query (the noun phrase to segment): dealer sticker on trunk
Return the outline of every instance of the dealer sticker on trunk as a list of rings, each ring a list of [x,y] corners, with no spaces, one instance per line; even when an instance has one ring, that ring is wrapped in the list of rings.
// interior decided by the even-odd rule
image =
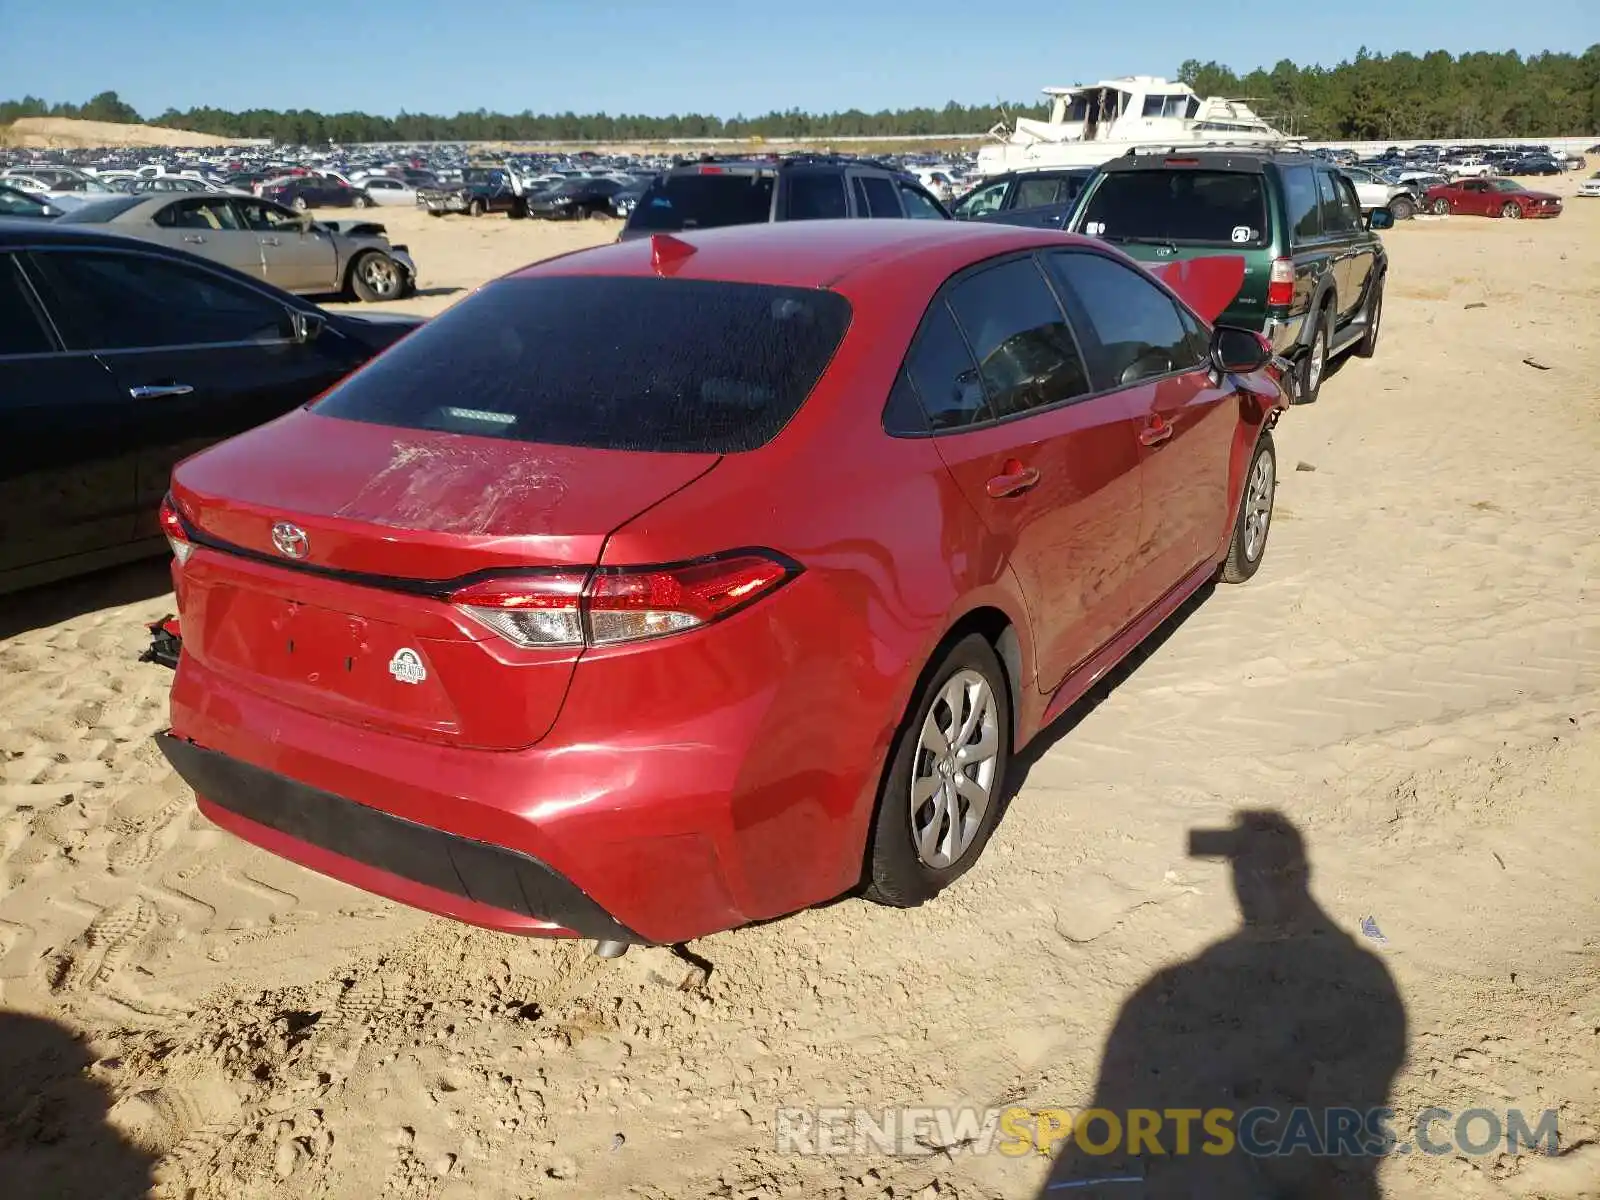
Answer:
[[[389,665],[390,674],[400,682],[408,684],[421,684],[426,678],[426,670],[417,652],[409,648],[400,648],[394,655]]]

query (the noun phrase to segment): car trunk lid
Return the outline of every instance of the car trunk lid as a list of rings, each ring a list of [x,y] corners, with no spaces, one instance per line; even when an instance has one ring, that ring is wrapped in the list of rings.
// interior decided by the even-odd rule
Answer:
[[[279,701],[348,723],[453,744],[508,749],[536,743],[554,722],[582,646],[524,650],[505,641],[449,600],[454,591],[487,573],[570,575],[577,587],[597,562],[609,532],[715,467],[717,454],[651,454],[533,445],[345,421],[301,410],[186,462],[174,473],[173,498],[198,549],[182,569],[183,648],[206,668]]]

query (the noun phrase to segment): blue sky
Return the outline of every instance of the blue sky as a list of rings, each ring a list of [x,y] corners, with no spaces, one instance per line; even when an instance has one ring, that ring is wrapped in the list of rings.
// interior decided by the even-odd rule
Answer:
[[[32,94],[79,103],[108,87],[146,115],[199,105],[374,112],[534,111],[699,112],[732,117],[794,107],[813,111],[1032,98],[1041,87],[1130,73],[1173,74],[1183,59],[1217,60],[1242,72],[1284,58],[1334,64],[1365,43],[1373,52],[1494,49],[1579,51],[1600,40],[1600,2],[1589,0],[1505,4],[1504,0],[1357,0],[1342,7],[1242,0],[1123,0],[1119,3],[1041,3],[1037,0],[674,0],[232,0],[201,6],[190,0],[0,0],[0,99]]]

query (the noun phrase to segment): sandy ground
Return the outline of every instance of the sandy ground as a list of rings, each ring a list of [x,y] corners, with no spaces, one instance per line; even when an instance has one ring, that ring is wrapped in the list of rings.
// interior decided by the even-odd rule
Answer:
[[[908,913],[846,902],[694,944],[695,963],[658,949],[604,963],[581,945],[518,941],[400,909],[261,854],[208,825],[148,739],[163,726],[167,671],[138,661],[146,622],[170,610],[160,563],[0,602],[0,1167],[12,1196],[97,1197],[143,1194],[211,1198],[832,1197],[1022,1197],[1036,1194],[1049,1168],[1042,1156],[802,1157],[775,1147],[775,1109],[792,1105],[1085,1104],[1119,1008],[1146,980],[1235,932],[1239,917],[1225,867],[1187,857],[1186,833],[1245,808],[1275,809],[1297,825],[1310,849],[1313,893],[1334,925],[1389,968],[1404,1009],[1372,1015],[1372,1036],[1404,1026],[1406,1055],[1389,1097],[1394,1109],[1559,1109],[1564,1156],[1391,1156],[1377,1174],[1389,1197],[1600,1197],[1600,549],[1595,536],[1600,500],[1600,201],[1573,200],[1561,220],[1534,224],[1466,218],[1411,222],[1386,234],[1393,266],[1380,356],[1349,362],[1280,426],[1280,505],[1265,567],[1251,584],[1209,594],[1030,754],[1019,794],[980,864],[934,905]],[[403,306],[434,313],[486,278],[535,258],[615,236],[614,223],[561,226],[383,213],[420,262],[426,294]],[[1259,1013],[1260,994],[1246,1036],[1263,1071],[1295,1066],[1294,1011]],[[1272,981],[1287,1010],[1314,1002],[1291,971]],[[1370,915],[1387,941],[1361,936]]]
[[[116,147],[167,147],[190,148],[227,146],[237,143],[227,138],[190,131],[146,125],[94,121],[49,117],[20,118],[9,126],[0,126],[0,144],[35,149],[62,149]]]

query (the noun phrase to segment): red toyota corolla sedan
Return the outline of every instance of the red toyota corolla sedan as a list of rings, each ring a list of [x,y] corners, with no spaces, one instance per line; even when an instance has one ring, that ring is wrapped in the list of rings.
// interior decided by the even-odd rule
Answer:
[[[165,509],[184,639],[162,748],[216,823],[278,855],[398,901],[498,930],[596,939],[601,952],[686,940],[852,892],[900,907],[923,903],[972,866],[998,821],[1009,759],[1208,579],[1246,580],[1263,559],[1276,479],[1271,428],[1285,404],[1259,335],[1207,326],[1243,279],[1241,258],[1194,260],[1172,277],[1201,311],[1103,243],[1018,227],[904,220],[780,223],[643,239],[555,258],[489,283],[305,408],[181,463]]]

